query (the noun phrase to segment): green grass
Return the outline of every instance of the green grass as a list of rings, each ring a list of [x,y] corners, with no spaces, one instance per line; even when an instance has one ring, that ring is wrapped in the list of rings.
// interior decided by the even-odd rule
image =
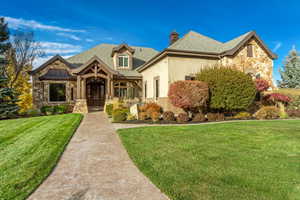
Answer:
[[[293,200],[300,199],[300,120],[287,120],[285,121],[263,121],[237,122],[218,124],[211,124],[191,126],[148,127],[129,129],[122,129],[118,131],[122,141],[130,156],[137,166],[152,182],[173,200],[200,200],[204,199],[233,200]]]
[[[0,200],[20,200],[24,199],[33,192],[36,187],[47,177],[56,164],[63,151],[79,124],[83,116],[79,114],[67,114],[63,115],[27,118],[21,119],[0,121]]]

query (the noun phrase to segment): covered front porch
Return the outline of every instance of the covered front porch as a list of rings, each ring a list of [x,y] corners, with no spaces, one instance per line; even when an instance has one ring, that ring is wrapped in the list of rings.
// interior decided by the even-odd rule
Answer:
[[[82,66],[73,73],[77,76],[76,93],[76,100],[73,112],[78,113],[87,113],[90,111],[98,110],[102,110],[106,102],[115,99],[140,99],[142,91],[141,85],[142,80],[138,77],[125,77],[121,75],[116,71],[111,69],[107,66],[100,60],[96,57],[86,64],[87,65]]]

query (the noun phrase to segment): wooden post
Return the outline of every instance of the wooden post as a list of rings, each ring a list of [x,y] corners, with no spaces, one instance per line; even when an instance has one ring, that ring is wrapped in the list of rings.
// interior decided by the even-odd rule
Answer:
[[[82,91],[82,96],[81,94],[82,99],[86,99],[86,78],[83,78],[82,83],[81,89]]]
[[[76,99],[81,99],[81,78],[78,74],[77,79],[77,95]]]

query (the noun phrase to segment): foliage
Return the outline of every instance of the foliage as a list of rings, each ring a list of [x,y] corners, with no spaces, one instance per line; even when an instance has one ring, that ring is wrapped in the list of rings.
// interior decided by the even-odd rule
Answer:
[[[157,113],[161,113],[162,109],[158,104],[154,103],[146,103],[142,109],[144,109],[148,116],[151,117],[152,113],[157,112]]]
[[[252,115],[248,112],[240,112],[233,117],[235,119],[243,119],[243,120],[247,119],[251,119],[252,117]]]
[[[291,101],[291,98],[283,94],[277,93],[270,93],[272,94],[268,94],[264,96],[264,100],[270,102],[275,103],[279,102],[287,104],[288,103]]]
[[[149,118],[148,114],[145,112],[139,112],[139,120],[145,120]]]
[[[281,67],[280,71],[281,77],[282,80],[277,82],[280,88],[300,88],[300,59],[298,53],[294,47],[289,53],[289,54],[286,58],[285,62],[284,63],[283,70]]]
[[[287,110],[287,113],[289,117],[296,118],[300,118],[300,109],[295,109],[293,110]]]
[[[210,92],[210,100],[209,105],[210,109],[221,111],[227,111],[242,110],[246,109],[251,105],[254,100],[256,94],[256,90],[255,85],[250,76],[238,70],[232,69],[234,68],[216,66],[211,68],[205,68],[197,75],[197,79],[204,82],[208,83]]]
[[[176,119],[174,113],[171,111],[166,111],[164,112],[162,118],[163,116],[163,120],[168,121],[175,121]]]
[[[113,104],[106,104],[105,108],[105,112],[106,112],[108,116],[111,116],[113,111]]]
[[[225,119],[224,113],[207,113],[207,120],[210,121],[224,121]]]
[[[189,121],[189,117],[187,113],[181,113],[179,114],[178,114],[177,118],[177,122],[180,123],[184,123]]]
[[[192,121],[195,122],[202,122],[206,121],[206,118],[204,114],[202,113],[196,113],[193,117]]]
[[[206,83],[199,81],[176,81],[170,85],[168,96],[171,103],[173,105],[176,107],[182,108],[184,111],[189,112],[195,112],[202,108],[206,107],[209,96],[207,83]]]
[[[126,121],[128,113],[129,113],[128,110],[129,109],[116,109],[112,112],[112,116],[113,122],[119,122]]]
[[[278,108],[275,106],[264,106],[260,108],[254,115],[255,118],[256,116],[256,118],[261,120],[262,119],[278,119],[280,116],[280,112],[279,108]]]
[[[139,169],[162,191],[172,200],[278,200],[290,200],[299,198],[299,190],[295,191],[295,185],[300,179],[298,152],[300,148],[300,120],[281,120],[279,121],[243,121],[215,124],[205,124],[190,126],[144,127],[129,129],[119,129],[118,133],[130,157]]]
[[[270,85],[268,81],[260,78],[256,79],[255,82],[256,90],[259,92],[267,91],[270,87]]]
[[[27,198],[48,176],[56,165],[67,144],[80,123],[83,115],[77,114],[65,114],[67,115],[37,117],[31,118],[26,118],[10,120],[0,120],[0,136],[1,140],[0,147],[1,151],[0,152],[0,178],[1,182],[0,187],[0,199],[23,200]]]
[[[67,113],[68,109],[68,105],[66,104],[63,104],[59,105],[54,106],[53,110],[55,112],[53,113],[60,114]]]
[[[151,116],[152,121],[155,122],[159,121],[161,114],[162,113],[156,112],[152,112],[150,118]]]
[[[8,79],[6,75],[5,74],[5,65],[7,64],[7,60],[3,58],[3,55],[5,55],[10,46],[9,43],[9,34],[8,30],[7,25],[4,21],[4,18],[1,17],[0,20],[0,119],[5,118],[18,112],[19,108],[17,104],[18,100],[17,97],[18,95],[16,91],[11,88],[8,87]]]
[[[127,116],[126,120],[130,121],[131,120],[136,120],[136,116],[130,113],[127,115]]]
[[[32,117],[41,116],[41,111],[38,109],[29,109],[26,111],[26,115]]]

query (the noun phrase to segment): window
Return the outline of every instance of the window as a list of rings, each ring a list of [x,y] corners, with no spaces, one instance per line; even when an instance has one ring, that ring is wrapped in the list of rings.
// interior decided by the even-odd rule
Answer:
[[[154,80],[154,93],[155,91],[154,97],[157,98],[159,97],[159,77],[155,77]]]
[[[119,67],[123,67],[124,68],[129,67],[129,56],[127,55],[119,55],[118,60],[119,58]]]
[[[71,99],[73,102],[74,98],[74,88],[71,88]]]
[[[193,76],[185,76],[185,80],[195,80],[195,77]]]
[[[147,98],[147,82],[145,80],[144,85],[144,97]]]
[[[247,44],[247,56],[249,57],[253,57],[253,45],[249,44],[248,46]]]
[[[52,102],[61,102],[66,101],[66,85],[63,83],[51,83],[49,87],[49,100]]]

